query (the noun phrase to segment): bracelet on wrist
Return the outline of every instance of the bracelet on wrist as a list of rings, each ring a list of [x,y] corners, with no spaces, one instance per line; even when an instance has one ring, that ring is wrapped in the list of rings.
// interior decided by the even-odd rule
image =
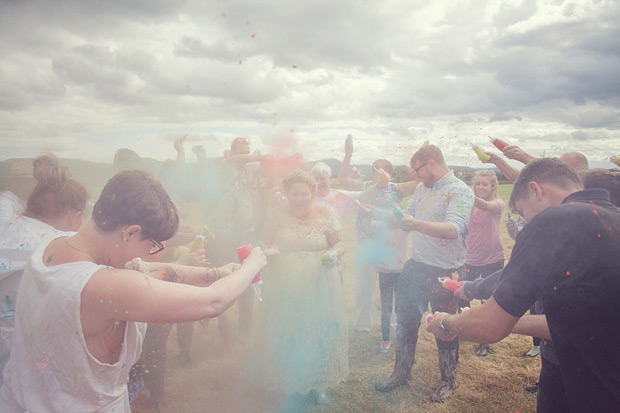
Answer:
[[[449,332],[449,331],[445,326],[443,320],[447,317],[449,316],[444,316],[446,317],[443,317],[439,320],[438,325],[439,329],[447,336],[452,336],[453,334]]]

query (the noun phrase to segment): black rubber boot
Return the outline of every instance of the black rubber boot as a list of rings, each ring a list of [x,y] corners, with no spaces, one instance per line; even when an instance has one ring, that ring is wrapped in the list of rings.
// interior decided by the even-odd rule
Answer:
[[[449,398],[457,387],[455,376],[456,370],[458,364],[459,354],[458,347],[454,349],[442,349],[438,348],[438,355],[439,367],[441,375],[441,379],[436,390],[430,397],[431,401],[440,403],[443,402]]]
[[[397,337],[395,355],[395,363],[394,370],[391,376],[385,379],[375,382],[375,390],[382,392],[389,392],[400,386],[407,384],[411,377],[411,370],[415,360],[416,342],[403,343],[403,341],[398,339],[398,334]]]

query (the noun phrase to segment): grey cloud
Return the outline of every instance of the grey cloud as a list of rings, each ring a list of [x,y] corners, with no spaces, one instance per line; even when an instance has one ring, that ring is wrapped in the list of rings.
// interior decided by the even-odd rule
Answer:
[[[493,22],[498,28],[502,29],[507,28],[515,24],[526,20],[536,14],[538,8],[536,0],[526,0],[518,4],[507,4],[505,3],[500,5],[499,10],[493,17]]]
[[[364,70],[371,70],[390,61],[390,47],[380,40],[391,36],[399,22],[392,20],[393,16],[378,12],[375,8],[348,1],[336,2],[324,0],[307,3],[290,3],[283,0],[253,3],[241,1],[221,2],[216,3],[225,16],[220,13],[206,12],[199,8],[194,12],[204,25],[214,26],[226,30],[230,36],[223,41],[238,49],[242,57],[248,47],[254,55],[265,55],[273,61],[276,66],[289,67],[295,65],[304,70],[310,70],[321,67],[339,68],[356,66]]]
[[[378,113],[388,117],[451,115],[466,113],[490,113],[489,120],[493,122],[520,119],[527,115],[535,119],[552,119],[567,121],[575,127],[591,127],[616,124],[612,116],[599,116],[589,120],[582,117],[562,115],[553,111],[535,111],[545,102],[547,107],[567,100],[578,106],[591,105],[594,101],[616,109],[620,107],[620,84],[618,74],[620,45],[614,41],[620,29],[620,7],[608,2],[608,13],[602,22],[593,22],[586,19],[570,23],[552,24],[520,34],[510,34],[506,29],[536,12],[536,5],[529,1],[521,3],[518,8],[503,6],[494,17],[495,30],[500,33],[499,39],[487,44],[488,34],[477,33],[471,25],[457,26],[448,16],[443,30],[426,40],[429,47],[412,52],[406,66],[394,73],[392,82],[377,100]],[[458,12],[461,20],[473,18],[471,9],[463,10],[454,5],[453,15]]]

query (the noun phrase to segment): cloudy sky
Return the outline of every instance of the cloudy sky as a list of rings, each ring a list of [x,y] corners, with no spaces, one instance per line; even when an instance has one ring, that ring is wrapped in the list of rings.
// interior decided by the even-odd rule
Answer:
[[[159,159],[173,158],[173,137],[187,134],[187,148],[204,143],[208,154],[218,157],[236,135],[250,137],[254,149],[269,153],[284,142],[296,144],[289,151],[301,151],[309,160],[342,156],[343,139],[350,133],[355,137],[355,162],[368,162],[384,156],[396,163],[404,163],[426,138],[442,148],[450,164],[480,165],[467,145],[470,141],[489,147],[487,135],[501,137],[535,155],[558,155],[569,150],[581,151],[601,166],[613,166],[604,159],[620,153],[620,17],[620,2],[615,0],[431,1],[391,0],[376,1],[332,0],[295,1],[283,0],[210,1],[188,0],[29,1],[0,0],[0,158],[31,157],[49,149],[62,157],[111,162],[115,149],[127,146],[142,155]]]

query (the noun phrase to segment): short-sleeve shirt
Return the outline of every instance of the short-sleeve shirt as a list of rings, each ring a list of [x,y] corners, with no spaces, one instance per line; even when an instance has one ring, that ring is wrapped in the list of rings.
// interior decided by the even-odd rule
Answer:
[[[620,210],[610,202],[608,192],[602,189],[591,189],[571,194],[558,206],[548,208],[536,215],[519,234],[509,264],[504,268],[502,278],[493,295],[499,306],[514,317],[521,317],[536,300],[542,301],[570,405],[576,411],[620,411],[620,261],[618,257],[620,250]]]
[[[435,222],[448,222],[453,226],[457,234],[456,239],[446,239],[438,238],[415,231],[413,233],[413,249],[412,258],[418,262],[443,269],[454,269],[462,266],[465,261],[467,230],[471,212],[474,202],[474,196],[472,191],[464,182],[459,179],[450,171],[438,180],[428,189],[422,182],[417,186],[405,212],[419,220]]]

